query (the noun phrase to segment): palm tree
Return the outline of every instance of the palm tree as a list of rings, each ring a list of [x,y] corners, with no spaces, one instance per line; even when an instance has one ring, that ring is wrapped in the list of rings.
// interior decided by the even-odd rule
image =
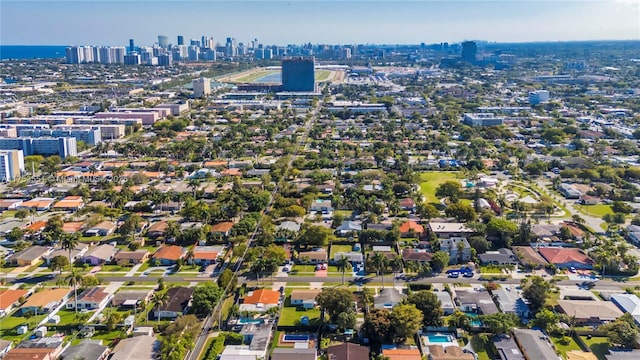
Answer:
[[[384,272],[388,264],[388,260],[386,256],[380,252],[376,252],[373,256],[371,260],[373,265],[375,268],[378,275],[382,277],[382,288],[384,288]]]
[[[342,285],[344,285],[345,279],[345,271],[350,270],[352,267],[351,263],[347,257],[343,255],[342,255],[340,259],[337,261],[336,266],[337,264],[337,269],[341,271],[342,273]]]
[[[75,233],[71,234],[65,234],[61,239],[61,247],[64,251],[65,248],[68,252],[69,265],[72,266],[71,254],[72,250],[76,248],[79,243],[79,233]]]
[[[83,276],[72,268],[70,273],[66,278],[66,280],[68,284],[73,286],[74,292],[74,299],[75,303],[74,308],[76,313],[78,312],[77,303],[77,284],[82,281]]]
[[[155,292],[152,297],[150,301],[153,305],[147,314],[147,323],[148,321],[148,316],[149,312],[151,312],[155,306],[157,306],[158,312],[158,324],[160,321],[161,316],[161,312],[160,308],[168,304],[168,296],[166,292]]]
[[[392,259],[391,265],[396,275],[403,270],[403,259],[401,255],[396,255],[393,260]]]

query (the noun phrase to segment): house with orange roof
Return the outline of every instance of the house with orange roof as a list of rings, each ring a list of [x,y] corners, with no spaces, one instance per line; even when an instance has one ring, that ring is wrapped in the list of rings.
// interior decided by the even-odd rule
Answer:
[[[222,176],[241,176],[242,174],[241,169],[235,168],[231,168],[223,171],[221,173]]]
[[[422,358],[419,349],[382,349],[382,355],[390,360],[421,360]]]
[[[38,233],[43,230],[46,226],[47,222],[45,221],[36,221],[28,225],[23,228],[27,233],[32,233],[30,234]]]
[[[72,211],[76,211],[80,209],[85,206],[82,196],[67,196],[56,203],[53,207],[55,210]]]
[[[226,237],[227,236],[229,236],[230,232],[235,224],[232,222],[221,222],[211,226],[211,232],[214,233],[219,233]]]
[[[474,354],[469,353],[465,353],[460,347],[456,346],[450,346],[444,347],[441,345],[428,345],[429,355],[428,360],[475,360]],[[523,359],[521,353],[519,359]],[[513,359],[517,358],[515,355]]]
[[[280,296],[281,296],[280,292],[268,289],[259,289],[248,293],[243,302],[238,309],[241,311],[260,312],[264,312],[271,308],[279,305]]]
[[[29,292],[26,290],[18,290],[6,289],[4,290],[0,290],[0,317],[4,316],[12,311],[15,305],[18,304],[18,300],[22,297],[26,296]]]
[[[39,197],[23,202],[18,208],[29,209],[34,209],[38,211],[45,211],[50,209],[56,200],[52,198],[43,198]]]
[[[189,261],[191,264],[204,265],[208,265],[216,263],[218,258],[220,255],[220,247],[214,246],[194,246],[192,251],[193,255]]]
[[[584,237],[585,233],[581,228],[570,222],[564,222],[561,227],[564,227],[568,229],[572,236],[574,238],[579,241],[581,241]]]
[[[183,258],[184,254],[184,250],[182,247],[174,245],[165,245],[157,250],[153,255],[152,258],[156,263],[156,264],[168,266],[169,265],[175,265],[179,259]]]
[[[419,236],[423,234],[425,230],[423,226],[414,221],[410,220],[403,222],[399,228],[401,235],[405,237],[418,235]]]
[[[166,221],[159,221],[160,222],[158,222],[151,224],[147,230],[147,236],[151,238],[156,238],[164,235],[166,230],[168,226],[168,222]]]
[[[104,287],[93,287],[85,290],[80,294],[78,296],[77,301],[72,300],[66,303],[66,309],[74,309],[77,302],[78,310],[83,309],[97,309],[105,305],[110,301],[113,296],[112,294],[106,291]]]
[[[0,210],[13,210],[18,209],[21,204],[22,204],[24,200],[22,199],[0,199]]]
[[[31,311],[31,312],[41,314],[47,313],[56,308],[60,303],[66,299],[71,292],[71,288],[55,288],[53,289],[45,289],[39,292],[34,293],[28,297],[26,302],[20,307],[21,314]]]
[[[537,249],[541,256],[550,263],[555,265],[558,268],[564,269],[574,267],[572,268],[589,270],[593,268],[595,261],[588,256],[583,250],[576,248],[552,247],[544,247]]]
[[[81,231],[85,226],[85,222],[64,222],[63,224],[62,231],[66,233],[73,233]]]
[[[207,161],[204,163],[204,167],[207,168],[225,168],[228,166],[228,162],[223,160],[216,160],[214,161]]]

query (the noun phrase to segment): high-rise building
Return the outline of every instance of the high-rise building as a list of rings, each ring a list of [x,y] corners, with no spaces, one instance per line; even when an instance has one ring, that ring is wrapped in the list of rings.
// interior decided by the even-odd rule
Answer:
[[[25,170],[24,163],[24,156],[22,150],[6,150],[4,151],[0,151],[0,181],[10,181],[20,177]]]
[[[164,49],[168,48],[168,37],[163,35],[158,35],[158,46]]]
[[[461,56],[462,60],[471,63],[475,63],[476,61],[477,50],[477,46],[475,42],[473,41],[466,41],[462,43],[462,51]]]
[[[61,137],[57,138],[51,137],[32,138],[28,137],[18,137],[16,138],[0,138],[0,150],[22,150],[25,156],[34,155],[58,155],[62,158],[65,158],[69,156],[77,156],[77,145],[76,138],[70,137]]]
[[[124,56],[124,64],[127,65],[140,65],[141,63],[141,56],[138,54],[129,54]]]
[[[198,61],[199,59],[200,48],[199,47],[195,45],[192,45],[188,47],[188,57],[189,61]]]
[[[193,80],[193,89],[194,97],[199,98],[203,97],[211,93],[210,80],[206,78],[199,78]]]
[[[184,37],[182,35],[178,35],[177,38],[177,44],[178,46],[183,45],[184,45]]]
[[[206,36],[204,35],[202,35],[201,38],[200,46],[205,49],[208,48],[208,40]]]
[[[225,55],[228,56],[237,56],[236,40],[235,38],[229,37],[226,39],[225,50]]]
[[[66,50],[66,62],[70,64],[78,64],[82,62],[84,54],[80,47],[76,46],[71,46],[73,47],[68,47]]]
[[[173,59],[171,53],[167,53],[165,54],[160,54],[157,58],[157,63],[159,66],[163,66],[167,67],[172,66],[173,62]]]
[[[314,57],[290,57],[282,60],[282,82],[284,91],[299,92],[311,92],[315,91],[315,64]]]
[[[132,53],[136,50],[135,49],[134,39],[129,39],[129,52]]]

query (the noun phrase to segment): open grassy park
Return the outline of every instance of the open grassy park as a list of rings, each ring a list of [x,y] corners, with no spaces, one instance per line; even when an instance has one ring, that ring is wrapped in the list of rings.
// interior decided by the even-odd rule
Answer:
[[[227,81],[232,80],[233,82],[246,83],[250,83],[257,82],[262,78],[274,74],[281,72],[278,70],[254,69],[247,72],[242,73],[231,79],[227,79]],[[323,82],[331,80],[332,71],[328,70],[316,70],[315,73],[315,78],[316,82]]]
[[[421,179],[420,188],[422,193],[425,198],[426,202],[434,203],[438,203],[438,199],[435,195],[436,190],[438,186],[445,182],[451,180],[457,180],[460,173],[458,172],[446,171],[448,172],[440,171],[435,172],[425,172],[420,174]]]
[[[328,81],[331,75],[331,71],[327,70],[319,70],[315,71],[315,81],[318,82]]]

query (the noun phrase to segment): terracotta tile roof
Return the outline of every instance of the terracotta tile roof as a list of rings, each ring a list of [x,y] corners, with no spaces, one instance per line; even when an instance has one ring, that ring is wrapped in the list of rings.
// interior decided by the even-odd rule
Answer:
[[[25,227],[24,229],[29,232],[36,232],[42,230],[46,227],[46,221],[37,221]]]
[[[227,169],[221,172],[221,175],[226,176],[239,176],[242,174],[240,169],[234,168],[230,168],[232,169]]]
[[[93,302],[98,303],[102,301],[110,295],[108,292],[106,292],[104,287],[92,287],[94,288],[87,289],[78,295],[78,299],[84,301]]]
[[[582,264],[594,264],[593,260],[581,250],[576,248],[543,247],[538,250],[541,255],[550,263],[555,264],[561,264],[570,262],[574,262]]]
[[[291,300],[314,300],[321,291],[320,289],[305,290],[297,289],[296,289],[291,292]]]
[[[412,230],[417,233],[423,233],[424,231],[424,227],[414,221],[406,221],[401,225],[399,229],[401,233],[406,233]]]
[[[14,348],[5,355],[3,359],[6,360],[41,360],[50,359],[51,354],[55,351],[51,348]]]
[[[154,253],[153,258],[156,259],[161,259],[176,260],[180,259],[183,255],[183,251],[182,247],[174,245],[167,245],[169,246],[164,246],[159,249]]]
[[[62,228],[63,232],[67,233],[71,233],[79,231],[85,226],[84,222],[65,222]]]
[[[392,360],[421,360],[421,355],[419,349],[383,349],[382,355]]]
[[[211,232],[221,232],[225,233],[232,229],[232,228],[234,224],[233,222],[223,222],[221,223],[216,224],[212,226],[211,227]]]
[[[225,167],[228,165],[227,161],[221,160],[217,160],[219,161],[208,161],[204,163],[204,167],[208,167],[206,168],[213,167]]]
[[[63,299],[66,295],[70,293],[70,288],[58,288],[56,289],[46,289],[42,291],[38,292],[32,294],[22,306],[22,308],[37,307],[43,307],[50,303],[59,301]]]
[[[17,302],[19,298],[26,295],[29,292],[25,290],[14,290],[8,289],[6,290],[0,291],[0,309],[6,309],[16,302]]]
[[[193,254],[193,259],[210,260],[216,260],[218,257],[219,253],[216,251],[194,251]]]
[[[68,196],[61,200],[56,203],[53,207],[56,208],[77,208],[83,205],[85,203],[84,202],[81,196]]]
[[[245,297],[244,304],[277,304],[280,297],[280,292],[266,289],[260,289],[255,291],[250,295]]]
[[[41,199],[35,198],[37,199],[34,199],[23,202],[21,206],[26,207],[40,208],[48,206],[52,204],[55,200],[53,199]]]

